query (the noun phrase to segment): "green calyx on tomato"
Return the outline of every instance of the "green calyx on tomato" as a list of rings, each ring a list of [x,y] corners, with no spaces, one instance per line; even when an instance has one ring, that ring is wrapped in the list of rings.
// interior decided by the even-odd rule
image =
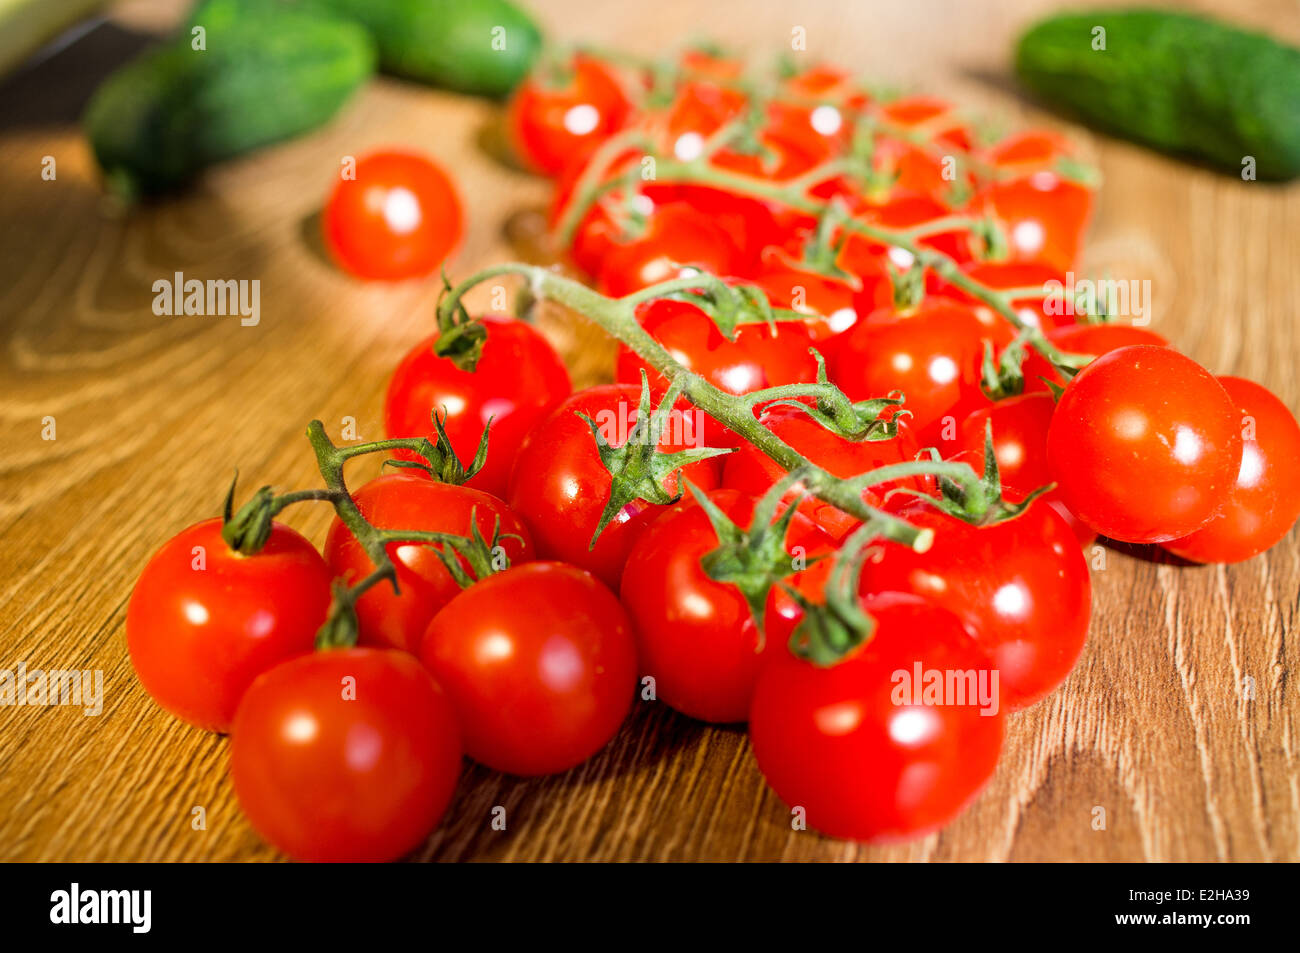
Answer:
[[[446,295],[454,290],[444,268],[441,275],[443,285],[434,313],[439,317],[439,334],[433,345],[434,354],[449,359],[459,370],[473,372],[481,356],[484,343],[487,337],[487,330],[482,323],[473,319],[459,298],[452,309],[444,309],[441,304]]]
[[[845,439],[856,442],[889,440],[897,437],[899,416],[910,416],[910,411],[903,408],[904,396],[901,391],[895,391],[885,397],[869,398],[853,402],[828,379],[824,357],[814,348],[809,348],[818,366],[816,385],[824,391],[817,394],[814,405],[798,399],[773,400],[767,407],[788,406],[805,414],[827,430]],[[894,413],[885,413],[894,408]]]
[[[601,462],[611,477],[610,493],[589,544],[589,549],[594,548],[602,532],[628,504],[641,500],[658,505],[674,504],[682,497],[682,491],[671,492],[665,488],[667,479],[682,467],[732,452],[734,448],[692,448],[666,453],[658,449],[659,439],[669,424],[669,416],[680,393],[680,382],[670,386],[659,406],[652,413],[648,375],[641,369],[641,391],[634,423],[626,441],[616,447],[601,424],[584,413],[577,413],[591,430]]]
[[[252,555],[261,550],[271,536],[274,511],[274,493],[270,486],[262,486],[254,496],[234,514],[233,503],[238,477],[237,469],[223,504],[223,519],[222,538],[232,550],[243,555]]]
[[[822,603],[814,602],[794,587],[782,582],[783,591],[802,609],[803,616],[790,635],[789,648],[793,655],[821,667],[832,666],[870,639],[875,629],[874,620],[862,607],[858,594],[860,578],[869,543],[878,538],[879,528],[874,521],[867,521],[847,538],[837,554],[824,583]]]
[[[719,546],[702,557],[700,564],[706,575],[714,581],[734,585],[745,599],[760,635],[763,631],[764,617],[770,589],[781,580],[801,571],[822,557],[807,558],[807,554],[792,554],[787,549],[788,530],[797,510],[798,499],[777,516],[776,509],[783,497],[805,475],[796,469],[778,482],[756,504],[750,526],[744,529],[736,525],[709,496],[688,481],[684,481],[698,504],[706,515],[718,538]]]
[[[444,405],[442,415],[435,408],[431,415],[437,438],[437,445],[433,444],[425,438],[421,449],[416,451],[426,462],[397,459],[384,460],[384,466],[419,470],[439,482],[455,485],[462,485],[480,471],[486,463],[488,450],[489,434],[492,418],[488,418],[488,426],[484,427],[474,458],[469,467],[465,468],[456,453],[445,428],[445,422],[448,412]]]

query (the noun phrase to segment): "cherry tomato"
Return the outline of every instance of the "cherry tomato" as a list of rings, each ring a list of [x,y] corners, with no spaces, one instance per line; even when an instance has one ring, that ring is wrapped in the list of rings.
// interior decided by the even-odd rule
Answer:
[[[931,139],[964,152],[970,151],[973,145],[972,135],[950,102],[927,96],[912,96],[900,98],[884,104],[881,108],[882,115],[888,120],[902,126],[914,129],[924,125]]]
[[[606,66],[594,58],[578,54],[558,78],[536,74],[524,80],[515,91],[507,107],[506,122],[510,137],[520,155],[531,168],[546,175],[555,176],[568,166],[583,163],[601,143],[625,124],[633,108],[619,82]]]
[[[775,646],[759,674],[750,715],[750,738],[759,768],[778,796],[790,806],[804,808],[808,824],[829,836],[885,843],[917,837],[943,826],[975,798],[995,770],[1001,747],[1004,717],[1001,709],[980,703],[978,687],[992,688],[992,665],[951,612],[908,594],[881,594],[863,604],[876,621],[872,638],[833,666],[819,667],[780,650],[798,618],[769,613],[767,632]],[[927,697],[923,688],[932,672],[945,682],[972,684],[970,696]],[[823,563],[801,575],[801,589],[810,584],[803,577],[815,577]]]
[[[449,700],[418,660],[402,652],[358,647],[317,652],[291,660],[262,675],[247,692],[234,720],[230,774],[238,801],[253,827],[272,845],[297,860],[319,862],[378,862],[396,860],[421,844],[441,818],[451,800],[462,767],[459,725]]]
[[[335,261],[345,270],[361,278],[393,280],[431,274],[459,243],[463,233],[462,205],[450,177],[439,166],[423,156],[401,151],[382,151],[365,156],[356,162],[354,178],[342,178],[336,183],[322,213],[325,244]]]
[[[1239,412],[1223,387],[1204,368],[1169,347],[1141,346],[1122,347],[1097,358],[1072,379],[1059,400],[1048,434],[1048,462],[1063,501],[1086,525],[1113,539],[1137,543],[1163,542],[1184,537],[1206,525],[1229,500],[1243,456]]]
[[[659,516],[638,541],[628,559],[620,594],[634,624],[641,672],[655,679],[656,696],[679,713],[715,724],[746,721],[762,655],[771,643],[764,643],[744,597],[734,585],[714,581],[703,570],[700,559],[719,547],[719,539],[703,509],[694,500],[681,502]],[[832,541],[813,524],[796,513],[787,532],[786,550],[791,556],[790,572],[797,571],[797,559],[807,561],[828,551]],[[734,524],[745,530],[752,526],[755,499],[732,490],[714,490],[708,496]]]
[[[732,275],[743,259],[738,246],[720,225],[700,215],[696,209],[683,202],[671,202],[656,207],[650,217],[644,234],[637,238],[611,245],[605,253],[599,273],[598,286],[607,295],[620,297],[683,274],[683,265],[720,275]]]
[[[1273,546],[1287,534],[1300,513],[1300,427],[1287,407],[1269,390],[1247,379],[1225,376],[1218,379],[1237,409],[1243,436],[1243,451],[1236,478],[1223,508],[1206,525],[1189,536],[1164,544],[1164,548],[1182,557],[1200,562],[1241,562]]]
[[[1011,303],[1019,316],[1026,324],[1045,330],[1074,325],[1074,315],[1065,313],[1059,298],[1047,299],[1047,289],[1064,289],[1066,276],[1054,268],[1037,262],[1006,261],[969,263],[962,268],[969,276],[987,287],[998,290],[1022,288],[1043,288],[1044,294],[1013,298]],[[959,299],[971,301],[976,308],[992,316],[992,309],[956,286],[950,286],[943,292]]]
[[[527,777],[562,772],[588,759],[612,739],[629,710],[636,684],[637,660],[628,616],[613,594],[591,574],[561,563],[532,563],[495,574],[464,591],[434,618],[423,641],[420,658],[446,689],[460,718],[467,755],[494,770]]]
[[[760,420],[766,428],[810,461],[837,476],[848,478],[883,466],[912,461],[920,449],[907,417],[899,418],[897,436],[892,439],[852,441],[829,431],[805,413],[791,406],[777,405],[764,410]],[[750,443],[744,442],[736,452],[725,457],[722,486],[739,490],[756,497],[760,496],[786,474],[782,468]],[[811,495],[805,495],[798,510],[836,540],[842,539],[861,523],[858,519]],[[934,487],[929,477],[913,477],[869,488],[863,494],[863,499],[872,506],[880,506],[887,491],[898,486],[925,493]],[[784,497],[787,504],[806,491],[793,489]]]
[[[1004,498],[1012,502],[1018,502],[1035,490],[1052,482],[1047,462],[1047,434],[1055,408],[1055,401],[1048,392],[1034,392],[1000,400],[972,412],[959,426],[956,437],[957,450],[949,459],[966,461],[979,474],[984,474],[984,450],[986,425],[991,423],[995,456],[997,460]],[[1070,527],[1081,545],[1092,542],[1097,534],[1070,513],[1055,490],[1039,498],[1039,503],[1053,507]]]
[[[811,339],[815,342],[822,341],[847,330],[856,323],[858,316],[854,305],[856,290],[849,281],[820,273],[791,261],[784,255],[770,254],[766,268],[753,283],[765,291],[772,306],[794,310],[810,317],[806,323]]]
[[[331,598],[329,568],[308,541],[288,527],[276,522],[266,545],[254,556],[234,553],[221,538],[222,519],[209,519],[181,531],[152,556],[135,585],[127,610],[126,629],[130,659],[143,686],[160,706],[189,723],[209,731],[227,732],[240,699],[255,676],[287,659],[312,650],[317,630],[325,622]]]
[[[1064,352],[1099,356],[1121,347],[1139,345],[1168,346],[1169,342],[1159,334],[1142,327],[1113,323],[1079,324],[1056,328],[1047,332],[1047,339]],[[1067,382],[1051,363],[1030,347],[1022,366],[1025,392],[1048,391],[1047,380],[1064,387]]]
[[[1094,194],[1087,187],[1063,178],[1050,171],[1041,171],[1024,178],[993,185],[976,202],[986,207],[1002,224],[1011,258],[1022,261],[1040,261],[1063,272],[1074,269],[1083,237],[1091,218]]]
[[[1013,336],[1006,322],[983,318],[967,304],[938,296],[927,296],[914,312],[888,312],[867,317],[838,340],[828,359],[829,375],[853,401],[882,396],[901,389],[921,446],[938,446],[950,424],[954,434],[957,422],[989,401],[979,387],[986,339],[997,348],[1009,342]]]
[[[665,347],[679,363],[727,393],[739,395],[778,385],[816,381],[817,365],[809,350],[812,340],[803,322],[740,325],[733,340],[728,340],[705,312],[688,302],[660,299],[640,308],[638,316],[644,329]],[[621,347],[617,362],[615,379],[626,384],[639,384],[643,366],[648,373],[652,396],[657,400],[667,391],[667,381],[626,347]],[[706,446],[734,445],[738,438],[715,421],[707,417],[704,433]]]
[[[474,372],[462,371],[448,358],[438,357],[432,349],[438,335],[423,340],[404,357],[391,377],[385,400],[385,428],[388,438],[424,436],[437,443],[432,417],[435,410],[445,416],[444,427],[458,457],[467,468],[473,459],[483,431],[491,422],[486,466],[466,484],[504,497],[515,456],[527,433],[571,392],[570,378],[562,360],[542,335],[525,322],[489,314],[481,319],[487,334]],[[401,459],[420,460],[413,452],[397,451]]]
[[[534,558],[530,534],[520,519],[500,499],[466,486],[449,485],[403,472],[385,474],[365,484],[351,494],[363,516],[377,528],[443,532],[470,537],[474,525],[490,546],[498,519],[500,523],[502,553],[513,565]],[[436,613],[461,590],[431,546],[417,543],[391,543],[386,549],[395,566],[400,593],[395,593],[390,583],[381,582],[366,590],[355,602],[362,644],[417,651],[426,626]],[[336,516],[330,527],[324,550],[326,560],[335,574],[351,585],[373,573],[375,566],[350,531]]]
[[[897,508],[901,516],[918,526],[935,530],[934,546],[924,556],[896,543],[887,543],[877,561],[866,564],[862,579],[863,592],[909,591],[945,608],[962,619],[973,638],[994,663],[1002,705],[1012,712],[1033,704],[1057,687],[1068,676],[1082,649],[1089,629],[1091,588],[1088,567],[1072,530],[1051,507],[1033,504],[1017,518],[976,528],[940,512],[919,500]]]
[[[946,204],[931,196],[924,195],[891,193],[883,202],[860,202],[854,213],[863,223],[891,229],[908,229],[951,214],[953,210]],[[906,270],[915,263],[915,256],[905,249],[875,240],[854,232],[848,238],[841,252],[841,266],[858,275],[863,262],[888,262],[896,270]],[[960,264],[973,261],[974,253],[969,229],[955,228],[951,231],[929,235],[918,243],[941,252]],[[938,292],[944,284],[938,279],[927,275],[927,289]]]
[[[594,546],[588,547],[610,494],[611,477],[601,461],[592,431],[579,414],[591,417],[611,446],[623,446],[633,432],[640,395],[640,386],[606,385],[580,391],[563,403],[531,433],[517,457],[508,499],[511,507],[529,525],[541,559],[559,559],[592,572],[612,589],[618,586],[627,556],[638,536],[663,507],[639,499],[626,505],[602,531]],[[665,453],[701,445],[701,428],[696,414],[689,410],[673,416],[661,436],[658,449]],[[703,490],[717,487],[720,465],[707,459],[684,468],[685,477]],[[672,475],[665,486],[671,493],[678,490],[678,474]]]
[[[1068,140],[1058,133],[1046,130],[1026,130],[1006,137],[983,152],[983,160],[997,170],[1014,170],[1026,174],[1050,168],[1057,160],[1070,154],[1072,149]]]

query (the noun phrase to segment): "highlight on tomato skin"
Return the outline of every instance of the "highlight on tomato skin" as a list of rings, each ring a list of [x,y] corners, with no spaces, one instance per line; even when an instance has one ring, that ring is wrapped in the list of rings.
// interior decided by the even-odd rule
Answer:
[[[1164,548],[1178,556],[1198,562],[1238,563],[1264,552],[1285,537],[1300,516],[1300,426],[1288,408],[1271,392],[1257,383],[1239,377],[1223,376],[1217,378],[1238,410],[1244,445],[1236,477],[1222,508],[1205,526],[1188,536],[1162,544]]]
[[[1228,500],[1242,460],[1242,437],[1236,408],[1223,386],[1199,364],[1168,347],[1140,345],[1119,348],[1095,359],[1073,378],[1061,395],[1048,432],[1047,450],[1050,472],[1066,507],[1100,535],[1131,543],[1163,543],[1189,535],[1207,524]]]
[[[427,157],[407,150],[384,150],[358,158],[353,169],[344,169],[327,199],[321,217],[325,246],[332,259],[344,270],[360,278],[392,281],[431,275],[459,245],[465,228],[462,202],[449,174]]]
[[[355,648],[313,652],[266,671],[248,690],[236,714],[230,748],[230,774],[236,797],[248,821],[268,842],[294,859],[315,862],[379,862],[396,860],[418,847],[437,825],[451,801],[462,767],[459,719],[446,694],[413,655],[391,649]]]
[[[288,526],[275,522],[265,545],[255,556],[234,553],[222,538],[223,521],[215,517],[190,526],[165,543],[149,560],[136,582],[127,607],[126,639],[131,662],[142,685],[160,706],[185,721],[207,731],[228,732],[243,693],[259,674],[292,657],[312,651],[317,629],[324,623],[331,600],[331,571],[309,541]]]

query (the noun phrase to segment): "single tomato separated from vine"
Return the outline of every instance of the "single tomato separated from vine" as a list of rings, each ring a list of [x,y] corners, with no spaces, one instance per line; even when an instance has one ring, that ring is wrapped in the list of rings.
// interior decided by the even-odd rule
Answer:
[[[455,454],[467,468],[474,457],[484,430],[490,423],[488,453],[484,468],[466,481],[468,485],[504,498],[514,459],[528,432],[573,390],[563,360],[540,333],[528,323],[499,315],[485,315],[480,319],[487,334],[473,372],[460,369],[450,357],[439,357],[434,350],[438,334],[423,340],[405,356],[394,371],[386,392],[384,414],[386,435],[390,438],[427,437],[435,444],[439,441],[431,416],[438,412]],[[421,458],[413,452],[399,449],[395,453],[401,459],[418,462]]]
[[[521,519],[500,499],[469,487],[447,484],[404,472],[384,474],[351,493],[363,517],[373,526],[385,530],[410,530],[447,533],[470,538],[475,526],[489,549],[493,544],[494,529],[499,523],[500,553],[487,552],[484,558],[518,564],[534,558],[531,536]],[[355,604],[362,644],[390,647],[415,653],[431,618],[461,590],[432,546],[417,542],[393,542],[386,549],[395,567],[400,593],[385,579],[361,593]],[[375,565],[346,525],[336,517],[327,536],[324,553],[331,570],[351,586],[373,573]],[[468,569],[466,560],[457,558]]]
[[[764,641],[745,598],[734,584],[712,580],[700,560],[720,547],[719,536],[701,505],[689,498],[660,514],[638,541],[627,561],[620,596],[634,623],[641,673],[655,679],[656,697],[675,710],[690,717],[714,723],[745,722],[761,661],[771,643]],[[789,561],[782,567],[787,574],[832,550],[832,541],[811,522],[796,513],[787,530],[785,549]],[[750,530],[757,500],[747,494],[725,489],[712,491],[707,497],[741,530]]]
[[[822,667],[797,657],[784,647],[803,614],[786,599],[784,611],[768,613],[767,635],[775,645],[758,676],[750,716],[750,738],[759,769],[784,803],[804,808],[808,825],[831,837],[890,843],[922,836],[953,820],[976,796],[994,772],[1001,749],[1004,717],[1002,709],[980,699],[980,686],[988,692],[993,684],[993,666],[953,613],[910,594],[877,594],[863,604],[876,623],[869,640],[832,665]],[[923,685],[934,672],[944,684],[956,682],[966,694],[928,703]],[[815,601],[828,564],[822,563],[801,575],[798,589]]]
[[[392,280],[424,276],[433,272],[459,244],[463,231],[462,205],[450,177],[437,165],[421,155],[398,151],[381,151],[365,156],[356,162],[353,178],[342,178],[334,187],[321,214],[325,243],[333,259],[347,271],[361,278]]]
[[[1189,536],[1162,544],[1166,549],[1182,557],[1199,562],[1234,563],[1248,559],[1275,545],[1288,533],[1300,515],[1300,428],[1291,412],[1272,392],[1258,384],[1239,377],[1224,376],[1217,378],[1237,409],[1243,440],[1243,450],[1236,477],[1222,508],[1206,525]]]
[[[437,824],[450,803],[462,766],[460,727],[449,699],[417,659],[405,653],[385,649],[355,648],[318,651],[284,663],[261,676],[246,693],[235,718],[230,751],[230,776],[240,806],[252,825],[269,843],[296,860],[319,862],[379,862],[396,860],[420,845]]]
[[[494,574],[458,595],[430,622],[419,656],[450,696],[462,726],[465,750],[471,758],[497,771],[525,776],[559,773],[586,761],[614,736],[630,708],[636,685],[637,662],[630,622],[619,600],[590,573],[561,563],[539,561]]]
[[[663,507],[638,498],[623,506],[591,546],[591,541],[611,492],[612,478],[601,459],[595,436],[582,414],[593,421],[611,447],[623,447],[634,433],[641,391],[638,385],[604,385],[576,392],[533,430],[518,454],[508,496],[510,506],[530,528],[540,558],[560,560],[591,572],[612,589],[618,586],[627,556],[640,533]],[[698,415],[688,410],[673,414],[656,447],[666,453],[701,446]],[[678,473],[702,489],[713,489],[719,482],[720,465],[711,459],[690,464]],[[677,472],[663,483],[669,494],[682,490]]]
[[[274,522],[267,543],[254,555],[237,554],[222,540],[222,519],[211,519],[192,525],[171,539],[150,558],[135,585],[127,608],[126,633],[131,662],[143,686],[160,706],[189,723],[209,731],[227,732],[243,693],[259,674],[291,657],[312,651],[317,630],[325,622],[331,599],[331,571],[307,539],[285,525]]]
[[[1207,524],[1228,502],[1240,468],[1243,444],[1238,411],[1223,386],[1199,364],[1167,347],[1143,345],[1119,348],[1097,358],[1074,377],[1061,396],[1048,433],[1048,463],[1063,502],[1087,525],[1109,538],[1136,543],[1166,542],[1189,535]]]

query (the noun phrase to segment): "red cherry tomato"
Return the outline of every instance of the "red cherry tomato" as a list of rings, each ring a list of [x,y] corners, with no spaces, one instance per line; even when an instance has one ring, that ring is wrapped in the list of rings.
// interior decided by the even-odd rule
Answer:
[[[855,307],[855,289],[849,281],[823,274],[790,261],[783,255],[769,253],[767,266],[753,283],[765,291],[773,307],[786,308],[810,316],[806,323],[811,339],[816,343],[848,330],[856,323],[858,316]]]
[[[972,135],[956,111],[953,105],[945,100],[926,96],[912,96],[897,99],[882,106],[881,111],[886,119],[901,126],[912,128],[925,126],[930,139],[965,152],[970,151],[973,145]]]
[[[479,360],[473,372],[461,370],[448,358],[440,358],[432,351],[437,334],[421,342],[404,357],[391,377],[385,400],[385,428],[388,438],[424,436],[437,443],[432,417],[434,411],[445,415],[444,427],[458,457],[467,468],[474,457],[483,431],[491,421],[487,464],[467,484],[503,498],[514,458],[527,433],[571,392],[571,383],[563,361],[542,335],[525,322],[489,314],[481,319],[487,333]],[[396,455],[406,460],[420,460],[414,453],[399,450]]]
[[[1229,500],[1243,454],[1239,414],[1224,388],[1204,368],[1169,347],[1131,346],[1112,351],[1094,360],[1072,380],[1059,400],[1048,434],[1048,462],[1063,501],[1088,526],[1113,539],[1137,543],[1163,542],[1184,537],[1206,525]]]
[[[930,295],[912,312],[874,314],[838,339],[828,362],[830,376],[853,401],[882,396],[899,389],[905,394],[904,408],[912,412],[912,422],[921,446],[939,446],[950,421],[953,434],[958,421],[989,401],[979,387],[986,339],[997,348],[1009,342],[1013,335],[1005,321],[983,319],[968,304]]]
[[[563,403],[531,433],[517,457],[509,495],[510,506],[529,526],[541,558],[562,560],[591,572],[612,588],[617,588],[628,553],[639,535],[663,507],[639,499],[626,505],[605,528],[592,548],[588,546],[610,494],[611,477],[601,461],[592,431],[579,414],[592,418],[612,447],[624,446],[633,430],[640,396],[640,386],[606,385],[580,391]],[[694,413],[688,411],[672,418],[661,436],[659,451],[670,452],[701,444],[699,424]],[[711,459],[689,465],[680,473],[701,489],[712,489],[718,485],[719,465]],[[671,493],[678,490],[678,475],[671,476],[666,487]]]
[[[1266,550],[1284,538],[1300,514],[1300,427],[1287,407],[1266,388],[1243,378],[1225,376],[1218,379],[1237,409],[1243,436],[1243,451],[1236,478],[1223,507],[1204,527],[1184,538],[1164,544],[1164,548],[1184,558],[1202,562],[1240,562]]]
[[[614,595],[586,571],[558,563],[532,563],[495,574],[464,591],[432,620],[419,655],[451,698],[462,724],[466,754],[494,770],[525,776],[562,772],[590,758],[614,736],[629,710],[636,684],[636,653],[628,617]]]
[[[1000,702],[1010,711],[1020,710],[1044,697],[1066,678],[1082,650],[1089,626],[1091,589],[1088,568],[1072,530],[1051,507],[1033,504],[1016,519],[976,528],[932,509],[927,503],[918,501],[899,507],[899,513],[910,522],[935,531],[934,545],[924,556],[896,543],[887,543],[878,561],[866,563],[862,579],[863,592],[900,591],[919,595],[959,616],[999,673]]]
[[[918,837],[945,825],[972,801],[994,772],[1002,745],[1003,711],[980,704],[978,686],[991,687],[991,664],[952,613],[908,594],[880,595],[865,604],[877,626],[871,640],[831,667],[815,666],[775,647],[783,645],[799,616],[769,613],[767,631],[775,646],[759,675],[750,715],[750,739],[761,772],[783,802],[806,811],[807,824],[830,836],[883,843]],[[936,671],[944,682],[969,676],[973,689],[969,697],[924,695],[925,678]],[[818,575],[821,564],[799,577]]]
[[[1026,130],[1007,137],[985,150],[983,156],[985,162],[999,170],[1016,170],[1025,174],[1048,168],[1060,158],[1069,155],[1072,149],[1068,140],[1060,134],[1046,130]]]
[[[1094,194],[1087,187],[1063,178],[1052,172],[1041,171],[1024,178],[994,185],[976,201],[983,205],[1002,223],[1011,259],[1022,261],[1040,261],[1063,272],[1075,268],[1083,237],[1091,218]]]
[[[1046,337],[1063,352],[1099,356],[1122,347],[1137,345],[1168,346],[1169,342],[1162,336],[1145,328],[1113,323],[1077,324],[1049,330]],[[1025,392],[1048,391],[1046,379],[1064,388],[1066,381],[1053,365],[1030,347],[1022,366]]]
[[[1026,324],[1046,331],[1058,327],[1074,325],[1074,315],[1065,313],[1059,296],[1050,298],[1045,293],[1050,289],[1054,291],[1065,288],[1066,276],[1054,268],[1037,262],[1006,261],[969,263],[962,268],[969,276],[987,287],[998,290],[1022,288],[1043,288],[1044,294],[1014,298],[1011,303],[1019,316]],[[992,309],[956,286],[949,286],[943,292],[961,300],[971,301],[978,310],[992,316]]]
[[[127,608],[126,631],[131,661],[143,686],[161,707],[193,725],[210,731],[228,731],[240,698],[257,675],[287,659],[312,650],[317,630],[325,622],[331,598],[329,569],[310,543],[295,531],[276,522],[266,545],[254,556],[235,554],[221,538],[222,520],[209,519],[181,531],[153,555],[138,579]]]
[[[512,565],[534,558],[531,538],[522,521],[500,499],[469,487],[446,484],[403,472],[383,475],[361,486],[352,494],[359,510],[377,528],[443,532],[470,537],[473,525],[490,545],[495,525],[500,521],[501,548]],[[400,594],[384,581],[366,590],[355,602],[362,643],[417,652],[424,631],[435,614],[461,590],[431,546],[415,543],[392,543],[386,548],[395,565]],[[323,553],[332,571],[351,585],[374,572],[374,565],[346,526],[336,517],[330,528]]]
[[[463,233],[463,215],[460,199],[448,174],[427,158],[407,152],[385,151],[367,155],[356,162],[355,178],[339,179],[321,212],[325,243],[334,260],[345,270],[361,278],[395,280],[431,274],[458,245]]]
[[[644,234],[632,240],[612,244],[605,253],[599,273],[598,287],[607,295],[620,297],[683,274],[683,265],[720,275],[732,275],[742,262],[742,254],[738,246],[720,225],[703,216],[695,209],[683,202],[672,202],[654,207]]]
[[[812,341],[803,322],[777,322],[774,327],[764,324],[739,325],[733,340],[728,340],[709,316],[689,302],[659,299],[638,310],[642,327],[666,348],[679,363],[727,393],[739,395],[778,385],[816,381],[817,365],[809,350]],[[639,385],[642,367],[647,371],[652,395],[657,400],[667,391],[667,381],[647,365],[631,350],[622,346],[617,360],[616,379],[623,383]],[[707,417],[704,446],[735,445],[737,436]]]
[[[837,476],[847,478],[884,466],[915,460],[919,448],[907,417],[899,419],[897,436],[893,439],[852,441],[833,433],[801,411],[789,406],[777,405],[764,411],[760,420],[771,432],[810,461]],[[722,486],[759,497],[786,474],[782,468],[751,444],[744,442],[736,452],[725,458]],[[798,510],[836,540],[842,539],[861,523],[858,519],[812,496],[806,494]],[[872,506],[881,506],[886,491],[898,487],[929,493],[934,483],[929,477],[913,477],[866,489],[862,498]],[[787,504],[804,492],[793,488],[784,498]]]
[[[992,424],[994,450],[1005,500],[1017,502],[1035,490],[1052,482],[1047,462],[1047,434],[1055,408],[1055,401],[1048,392],[1034,392],[1000,400],[972,412],[958,427],[956,443],[958,451],[949,458],[968,462],[980,475],[984,474],[984,451],[986,424]],[[1039,503],[1052,506],[1071,528],[1082,546],[1092,542],[1097,534],[1072,515],[1053,490],[1039,498]]]
[[[703,570],[700,559],[719,547],[719,539],[703,509],[693,500],[682,502],[660,515],[632,549],[623,578],[620,596],[633,621],[642,673],[655,679],[657,697],[682,715],[717,723],[743,722],[748,716],[754,684],[766,648],[745,599],[734,585],[714,581]],[[790,572],[795,572],[797,559],[809,560],[829,550],[831,540],[812,523],[796,513],[786,536],[786,550],[791,556]],[[732,490],[715,490],[708,497],[741,529],[751,528],[755,499]]]
[[[462,767],[459,726],[448,698],[415,657],[393,650],[358,648],[316,652],[285,663],[264,674],[249,689],[236,715],[231,746],[231,778],[240,806],[255,829],[274,846],[296,860],[317,862],[378,862],[395,860],[419,846],[440,820],[450,801]]]
[[[561,78],[534,75],[524,80],[515,91],[507,107],[506,122],[512,142],[522,158],[534,170],[550,176],[556,176],[568,166],[583,163],[601,143],[625,124],[632,107],[618,80],[605,65],[594,58],[579,54],[575,56]]]

